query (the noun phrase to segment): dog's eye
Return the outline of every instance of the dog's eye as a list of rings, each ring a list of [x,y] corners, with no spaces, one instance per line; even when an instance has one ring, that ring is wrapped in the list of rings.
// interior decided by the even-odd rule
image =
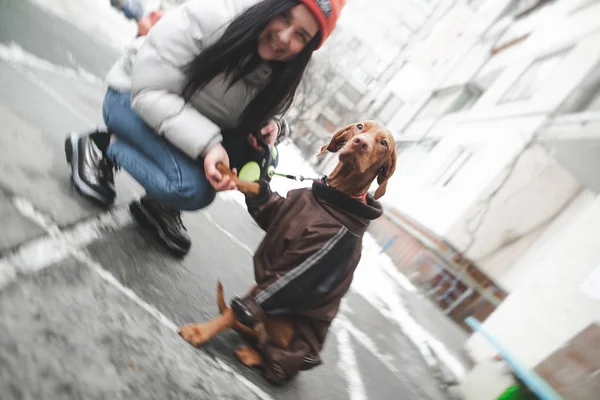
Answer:
[[[364,125],[362,123],[358,123],[360,124],[357,124],[357,128],[360,130],[363,130],[364,129]]]
[[[387,140],[383,139],[380,142],[381,145],[386,148],[388,147],[388,143]]]

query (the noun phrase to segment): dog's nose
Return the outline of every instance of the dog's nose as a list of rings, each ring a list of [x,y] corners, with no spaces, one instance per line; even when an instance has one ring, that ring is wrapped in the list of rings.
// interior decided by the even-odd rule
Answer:
[[[359,136],[358,136],[353,139],[353,147],[365,152],[369,150],[370,146],[369,142],[364,138]]]

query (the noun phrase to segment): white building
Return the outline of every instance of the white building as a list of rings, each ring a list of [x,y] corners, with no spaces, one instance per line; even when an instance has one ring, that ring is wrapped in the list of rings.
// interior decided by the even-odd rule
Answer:
[[[399,154],[398,167],[383,200],[450,241],[510,295],[483,325],[530,367],[534,368],[591,325],[599,330],[600,316],[600,200],[597,196],[600,182],[600,0],[525,0],[518,1],[480,0],[457,3],[412,55],[409,64],[395,77],[389,89],[405,103],[387,123],[397,136]],[[467,342],[467,348],[477,363],[497,354],[477,333]],[[489,394],[477,393],[476,399],[496,398]]]
[[[312,65],[304,82],[307,88],[298,96],[295,106],[288,115],[297,144],[309,155],[316,154],[319,145],[339,127],[370,115],[374,112],[390,117],[404,104],[400,98],[386,89],[401,67],[410,49],[410,45],[418,35],[422,35],[452,4],[454,0],[437,0],[429,1],[409,0],[400,2],[395,0],[348,0],[333,35],[314,56]]]

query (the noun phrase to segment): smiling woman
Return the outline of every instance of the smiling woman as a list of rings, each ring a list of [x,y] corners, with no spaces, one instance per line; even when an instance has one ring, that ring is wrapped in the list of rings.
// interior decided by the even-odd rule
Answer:
[[[270,21],[259,37],[258,44],[258,55],[264,60],[283,61],[291,59],[301,52],[304,47],[318,34],[319,28],[316,20],[307,7],[303,5],[299,5],[285,11]]]
[[[209,205],[218,191],[235,189],[235,185],[229,176],[222,176],[215,166],[220,163],[237,169],[256,156],[256,151],[249,142],[250,132],[260,132],[267,143],[273,145],[284,132],[286,125],[283,115],[290,107],[312,53],[321,46],[333,30],[346,0],[231,0],[224,2],[189,0],[166,14],[149,30],[149,35],[140,37],[113,67],[107,78],[108,88],[102,113],[109,131],[84,135],[70,134],[65,143],[67,161],[71,164],[72,180],[81,193],[106,205],[112,204],[116,196],[113,173],[116,165],[125,170],[146,189],[146,196],[130,205],[130,210],[140,225],[152,231],[163,245],[178,255],[187,254],[192,242],[181,220],[181,210],[198,210]]]

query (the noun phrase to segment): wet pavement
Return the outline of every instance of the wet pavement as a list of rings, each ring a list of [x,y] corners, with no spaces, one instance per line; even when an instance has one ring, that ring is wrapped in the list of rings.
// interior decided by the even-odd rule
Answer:
[[[207,319],[216,314],[215,290],[218,279],[223,282],[227,296],[244,293],[252,283],[251,255],[263,236],[240,203],[221,196],[204,211],[184,214],[184,221],[194,242],[190,253],[183,260],[172,257],[130,219],[125,205],[143,191],[125,172],[117,176],[118,201],[112,210],[103,210],[78,196],[69,185],[69,171],[64,158],[63,141],[68,130],[90,130],[101,123],[101,106],[105,87],[101,80],[118,55],[117,50],[78,25],[55,16],[27,1],[0,0],[0,121],[4,122],[0,142],[0,219],[7,228],[0,235],[0,391],[3,399],[113,398],[316,399],[447,399],[419,352],[395,320],[391,320],[358,292],[351,290],[327,340],[323,354],[324,364],[279,388],[264,384],[259,372],[239,366],[232,353],[241,340],[234,332],[221,335],[201,350],[190,347],[174,332],[175,325]]]

